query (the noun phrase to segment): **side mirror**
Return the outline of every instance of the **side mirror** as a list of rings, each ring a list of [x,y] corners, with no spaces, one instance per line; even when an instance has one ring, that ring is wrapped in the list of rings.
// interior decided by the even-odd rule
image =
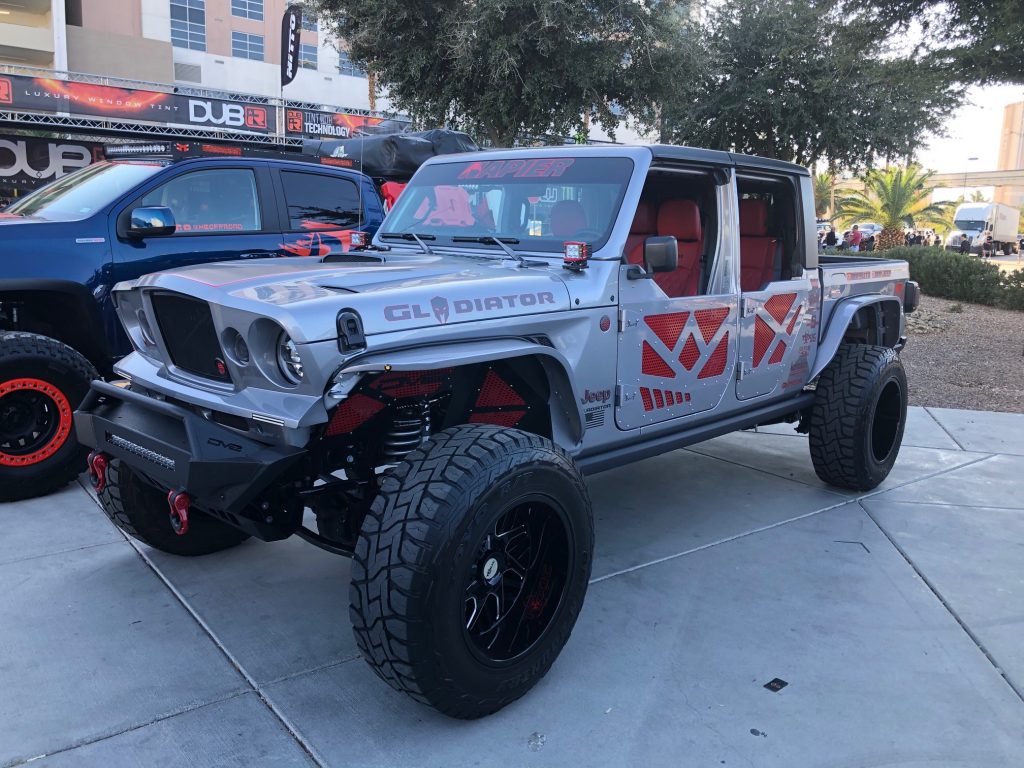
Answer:
[[[643,253],[645,268],[649,274],[674,271],[678,265],[678,246],[676,238],[672,236],[652,236],[645,240]]]
[[[129,236],[138,238],[171,235],[176,231],[176,224],[172,210],[167,207],[156,206],[152,207],[141,207],[131,210],[130,221],[128,231]]]

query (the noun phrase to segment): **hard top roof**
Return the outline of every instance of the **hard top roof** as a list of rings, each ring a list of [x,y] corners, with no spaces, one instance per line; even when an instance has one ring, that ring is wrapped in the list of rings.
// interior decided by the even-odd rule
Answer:
[[[737,166],[745,168],[770,170],[806,176],[810,173],[803,166],[775,159],[694,147],[658,144],[644,145],[567,145],[489,149],[478,152],[446,155],[432,158],[426,162],[430,164],[449,162],[480,161],[511,158],[527,154],[543,157],[589,156],[598,157],[638,157],[644,154],[650,154],[655,162],[662,161],[696,162],[706,164]]]

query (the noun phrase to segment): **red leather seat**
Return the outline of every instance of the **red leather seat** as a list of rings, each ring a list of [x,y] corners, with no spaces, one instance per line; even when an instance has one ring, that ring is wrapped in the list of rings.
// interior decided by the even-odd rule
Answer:
[[[570,238],[588,227],[586,214],[582,204],[574,200],[564,200],[554,204],[551,209],[549,218],[551,235],[557,238]]]
[[[745,292],[758,291],[777,277],[774,273],[774,262],[778,243],[777,239],[768,235],[768,209],[765,201],[756,199],[743,199],[739,204],[740,236],[741,290]]]
[[[675,271],[655,274],[654,280],[669,297],[676,297],[697,295],[699,290],[700,262],[703,245],[701,220],[699,208],[694,200],[682,199],[671,199],[663,202],[659,207],[657,219],[657,234],[661,236],[672,236],[676,238],[678,250],[678,264]]]
[[[648,201],[640,200],[626,241],[625,252],[628,263],[643,266],[643,246],[646,238],[657,234],[657,210],[654,204]]]

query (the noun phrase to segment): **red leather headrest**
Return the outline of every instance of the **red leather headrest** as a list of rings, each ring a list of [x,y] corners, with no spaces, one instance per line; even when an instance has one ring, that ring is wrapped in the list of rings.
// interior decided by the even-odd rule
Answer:
[[[656,232],[657,228],[657,212],[654,204],[648,201],[642,200],[638,203],[636,211],[630,230],[630,234],[650,234]]]
[[[568,237],[587,228],[586,215],[583,206],[576,200],[564,200],[554,204],[550,212],[550,224],[551,232],[554,237]]]
[[[685,241],[700,241],[702,236],[700,213],[698,206],[694,201],[685,199],[674,199],[665,201],[659,206],[657,221],[657,229],[658,235],[669,235]]]
[[[767,236],[768,207],[765,201],[757,199],[742,199],[739,204],[740,236]]]

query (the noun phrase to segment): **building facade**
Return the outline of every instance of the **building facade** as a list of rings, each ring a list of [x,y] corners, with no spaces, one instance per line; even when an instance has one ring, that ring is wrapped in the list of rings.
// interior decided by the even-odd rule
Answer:
[[[1017,170],[1024,169],[1024,101],[1006,105],[1004,112],[1004,117],[997,168],[1001,171]],[[1002,186],[995,189],[994,201],[1017,207],[1024,206],[1024,186]]]
[[[20,0],[7,3],[0,0],[0,63],[128,79],[136,81],[204,88],[273,97],[282,96],[279,81],[281,22],[288,0]],[[289,100],[327,104],[354,109],[370,109],[372,102],[367,75],[351,63],[342,47],[326,33],[314,19],[306,19],[303,24],[299,74],[282,94]],[[374,107],[387,110],[386,100]]]

